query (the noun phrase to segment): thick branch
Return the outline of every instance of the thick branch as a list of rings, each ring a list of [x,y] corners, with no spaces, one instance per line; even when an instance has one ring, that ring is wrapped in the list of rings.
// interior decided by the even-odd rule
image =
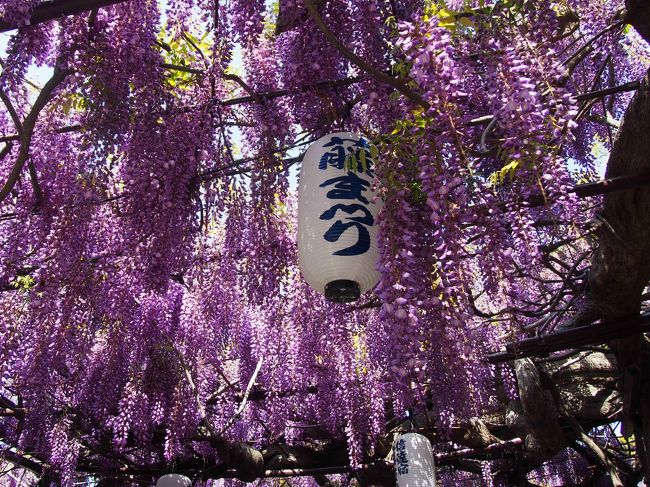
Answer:
[[[41,111],[48,103],[54,91],[57,87],[67,76],[68,72],[57,67],[55,67],[53,75],[43,88],[29,113],[22,125],[22,131],[20,134],[20,146],[17,158],[5,184],[0,191],[0,203],[7,197],[18,180],[24,166],[28,159],[32,136],[36,122]]]
[[[643,291],[650,279],[650,191],[643,186],[606,195],[600,217],[604,224],[598,234],[598,248],[594,255],[589,276],[589,304],[606,322],[614,322],[635,316],[641,308]],[[650,443],[650,346],[639,332],[628,338],[613,340],[611,345],[617,356],[623,378],[623,430],[625,434],[637,433],[638,450],[643,465],[646,482],[650,482],[650,453],[647,447]],[[650,172],[650,102],[650,82],[647,75],[627,108],[617,137],[611,151],[606,174],[607,178],[640,177]],[[642,35],[650,34],[650,13],[648,0],[638,1],[628,1],[628,18]],[[632,12],[637,13],[632,20]]]
[[[8,141],[0,152],[0,161],[1,161],[10,153],[12,148],[12,144],[9,142]]]
[[[35,199],[35,208],[40,208],[43,198],[43,194],[38,179],[36,168],[31,159],[28,163],[28,169]],[[19,139],[23,136],[23,126],[19,116],[10,99],[3,90],[0,89],[0,97],[4,103],[13,121],[17,131]],[[4,156],[0,154],[0,161]],[[9,144],[6,146],[10,148]]]
[[[257,102],[257,95],[264,100],[268,100],[276,98],[308,91],[314,89],[322,89],[339,87],[351,85],[363,81],[364,77],[360,76],[347,78],[318,82],[311,85],[307,85],[297,89],[289,90],[277,90],[258,94],[255,96],[247,96],[234,98],[223,101],[217,101],[213,102],[222,106],[230,106],[253,102]]]
[[[15,109],[11,100],[5,92],[4,90],[0,89],[0,97],[5,105],[9,113],[11,118],[13,121],[17,131],[20,134],[22,131],[22,123]]]
[[[125,0],[51,0],[45,1],[35,7],[30,20],[30,25],[34,25],[60,18],[64,16],[76,14],[102,7],[124,2]],[[0,32],[4,32],[22,27],[4,20],[0,20]]]
[[[532,461],[541,463],[554,455],[566,446],[567,440],[560,427],[557,417],[557,412],[551,405],[542,386],[539,372],[533,362],[529,359],[520,359],[515,362],[515,371],[519,388],[519,392],[521,403],[526,420],[528,433],[525,439],[526,452]]]
[[[553,381],[548,376],[544,376],[544,381],[552,395],[555,404],[563,418],[565,419],[576,436],[586,445],[590,448],[597,458],[600,463],[606,468],[609,473],[612,483],[614,487],[624,487],[617,468],[598,444],[588,436],[578,421],[566,410],[559,392]]]
[[[361,58],[345,46],[329,29],[320,15],[316,6],[312,0],[302,0],[310,15],[321,31],[325,36],[341,54],[359,68],[368,73],[377,80],[393,87],[413,102],[427,109],[431,106],[424,100],[421,96],[410,89],[400,80],[389,75],[377,69]]]
[[[224,74],[223,77],[228,80],[234,81],[242,87],[258,104],[262,105],[264,102],[262,96],[254,91],[242,78],[234,74]]]

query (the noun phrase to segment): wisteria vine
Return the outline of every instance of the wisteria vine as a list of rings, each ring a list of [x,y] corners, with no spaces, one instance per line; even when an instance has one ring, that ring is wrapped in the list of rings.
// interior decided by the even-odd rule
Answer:
[[[523,335],[546,313],[545,302],[557,313],[543,325],[550,329],[577,309],[587,246],[584,240],[595,211],[570,191],[575,183],[597,176],[597,149],[609,150],[628,95],[578,103],[574,95],[642,78],[650,58],[646,43],[620,20],[624,2],[550,1],[434,1],[342,0],[314,1],[330,32],[321,30],[301,1],[132,0],[29,26],[37,1],[0,0],[0,18],[18,29],[6,34],[0,78],[0,182],[7,191],[0,202],[0,401],[0,457],[10,460],[23,450],[39,459],[46,485],[70,486],[81,477],[105,478],[122,471],[122,485],[144,485],[159,474],[183,467],[202,482],[223,472],[204,468],[230,462],[210,430],[222,440],[253,445],[332,446],[345,450],[352,470],[386,457],[386,438],[409,414],[429,417],[428,431],[448,448],[458,425],[496,410],[500,402],[517,399],[517,384],[510,367],[496,368],[484,361],[487,352]],[[358,303],[339,305],[327,302],[302,281],[296,258],[295,164],[308,142],[335,129],[360,132],[373,141],[379,150],[375,184],[384,204],[379,220],[380,283]],[[499,459],[478,464],[476,474],[442,471],[444,485],[459,485],[461,476],[488,485],[508,485]],[[564,451],[561,469],[546,465],[534,471],[553,485],[586,476],[583,458]],[[578,244],[558,256],[568,264],[573,291],[549,274],[549,249],[566,238]],[[422,99],[419,103],[404,96],[337,49],[328,36]],[[35,99],[48,88],[42,108],[34,114]]]

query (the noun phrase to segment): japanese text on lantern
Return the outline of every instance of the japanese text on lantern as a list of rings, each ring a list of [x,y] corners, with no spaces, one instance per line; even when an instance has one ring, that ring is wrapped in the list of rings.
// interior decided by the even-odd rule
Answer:
[[[400,439],[397,443],[395,449],[395,459],[396,471],[398,475],[408,474],[408,468],[409,464],[408,459],[406,452],[405,439]]]
[[[352,155],[356,161],[361,161],[361,171],[348,170],[346,175],[329,179],[323,182],[320,187],[329,188],[326,197],[331,200],[342,200],[346,203],[337,203],[320,215],[320,220],[333,220],[339,211],[349,215],[342,220],[338,218],[322,236],[329,242],[337,242],[342,234],[354,227],[359,234],[356,243],[344,249],[336,251],[333,255],[346,256],[362,255],[370,249],[370,235],[368,228],[374,226],[374,217],[367,207],[370,202],[364,194],[370,187],[370,181],[358,176],[363,174],[373,178],[373,162],[369,142],[363,138],[357,140],[344,138],[334,135],[323,147],[328,149],[321,158],[319,164],[319,170],[326,170],[328,166],[342,170],[346,168],[346,159]]]

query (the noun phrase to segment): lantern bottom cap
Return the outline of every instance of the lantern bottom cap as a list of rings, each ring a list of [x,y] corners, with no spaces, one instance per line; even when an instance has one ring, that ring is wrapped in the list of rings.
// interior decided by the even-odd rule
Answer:
[[[336,303],[347,303],[355,301],[360,298],[360,289],[359,285],[356,281],[340,279],[342,280],[337,280],[331,281],[325,285],[325,297],[329,300]]]

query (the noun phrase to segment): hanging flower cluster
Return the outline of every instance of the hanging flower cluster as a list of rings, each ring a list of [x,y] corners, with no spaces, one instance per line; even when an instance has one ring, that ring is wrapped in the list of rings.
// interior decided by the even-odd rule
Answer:
[[[33,26],[28,25],[38,1],[0,0],[0,21],[17,28],[6,46],[0,82],[0,311],[0,398],[25,414],[0,421],[1,441],[41,457],[61,486],[75,485],[76,472],[138,471],[200,459],[205,464],[229,461],[207,437],[210,429],[227,441],[251,444],[334,445],[346,448],[353,468],[384,456],[386,434],[411,412],[433,418],[429,427],[446,440],[456,424],[492,410],[500,399],[495,383],[502,383],[506,400],[518,397],[512,370],[489,367],[484,356],[540,318],[539,302],[561,289],[562,283],[543,279],[544,248],[562,238],[577,238],[593,215],[570,192],[576,173],[593,175],[595,141],[607,143],[609,131],[575,94],[604,86],[612,64],[619,83],[641,74],[638,39],[612,27],[584,52],[563,24],[558,3],[549,1],[499,2],[492,9],[477,1],[422,2],[378,0],[313,2],[330,32],[325,34],[299,1],[280,0],[278,14],[267,2],[194,0],[128,1]],[[321,134],[341,130],[363,133],[378,147],[374,183],[384,204],[379,219],[380,283],[358,303],[339,305],[329,303],[305,284],[297,265],[295,167],[302,150]],[[579,17],[581,36],[601,33],[622,2],[561,2]],[[485,485],[499,485],[498,465],[485,462],[480,466]],[[395,82],[388,84],[350,60],[356,56]],[[600,117],[620,118],[622,106],[613,100]],[[564,292],[555,306],[568,309],[578,297]],[[450,485],[463,475],[443,472]],[[576,260],[576,273],[583,272],[587,262]],[[546,478],[566,478],[548,470]]]

